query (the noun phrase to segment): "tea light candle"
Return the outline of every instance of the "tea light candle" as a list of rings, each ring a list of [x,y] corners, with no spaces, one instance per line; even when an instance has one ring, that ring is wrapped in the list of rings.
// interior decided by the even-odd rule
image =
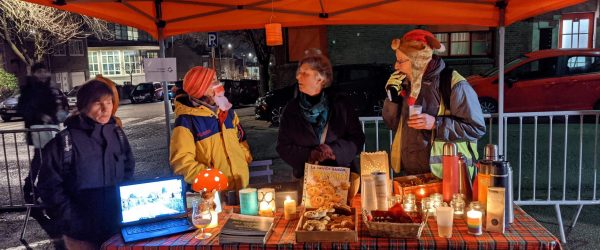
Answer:
[[[257,215],[258,213],[258,208],[257,189],[253,188],[245,188],[247,189],[242,189],[239,191],[240,203],[240,213],[246,215]]]
[[[420,200],[426,197],[427,193],[425,189],[426,188],[420,188],[417,192],[417,193],[419,200]]]
[[[287,196],[285,201],[284,202],[284,218],[287,220],[295,219],[296,217],[296,207],[297,209],[296,201]]]
[[[403,208],[405,212],[411,212],[416,210],[415,204],[416,205],[415,195],[411,193],[406,195],[405,196],[403,200]]]
[[[482,213],[479,211],[473,210],[471,210],[467,212],[467,221],[468,233],[470,234],[477,235],[481,235],[482,233]]]
[[[276,209],[275,200],[275,189],[271,188],[262,188],[258,190],[259,213],[260,216],[264,216],[273,217]]]

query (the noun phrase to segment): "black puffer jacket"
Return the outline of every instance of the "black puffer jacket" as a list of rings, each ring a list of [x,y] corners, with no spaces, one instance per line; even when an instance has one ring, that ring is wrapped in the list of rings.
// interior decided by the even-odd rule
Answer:
[[[336,157],[335,161],[330,160],[320,163],[322,165],[351,167],[354,172],[358,171],[358,166],[356,157],[362,149],[365,139],[360,122],[350,103],[343,97],[327,92],[329,101],[329,123],[325,143],[330,146]],[[289,102],[282,115],[279,130],[278,141],[276,149],[282,159],[287,163],[293,167],[293,173],[295,177],[299,178],[304,175],[304,165],[308,160],[310,152],[320,144],[320,142],[311,125],[303,116],[299,106],[299,96]]]
[[[71,166],[64,166],[68,169],[63,171],[63,143],[60,136],[55,137],[43,149],[43,161],[40,172],[38,185],[43,202],[57,215],[57,221],[61,224],[63,233],[68,236],[77,239],[100,244],[118,231],[119,221],[119,202],[116,195],[115,184],[132,178],[135,163],[130,146],[126,138],[122,147],[117,134],[114,119],[103,125],[97,123],[85,115],[82,114],[68,118],[65,123],[72,139],[72,155]]]

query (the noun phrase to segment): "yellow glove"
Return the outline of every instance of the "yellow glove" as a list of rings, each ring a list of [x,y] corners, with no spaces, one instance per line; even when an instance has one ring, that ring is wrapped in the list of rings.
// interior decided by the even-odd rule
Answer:
[[[398,71],[395,71],[390,77],[387,82],[385,88],[387,93],[390,100],[395,99],[400,93],[403,87],[402,88],[402,83],[406,77],[406,74],[402,73]]]

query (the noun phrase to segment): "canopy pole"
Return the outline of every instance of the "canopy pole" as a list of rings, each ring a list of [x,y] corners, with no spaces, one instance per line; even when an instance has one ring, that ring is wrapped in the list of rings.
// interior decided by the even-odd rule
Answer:
[[[170,138],[171,134],[170,123],[170,104],[168,94],[168,85],[166,81],[162,81],[163,94],[163,98],[165,114],[166,131],[166,144],[167,148],[166,153],[166,166],[170,166]],[[162,0],[155,0],[156,19],[158,20],[156,24],[158,32],[159,52],[159,58],[165,58],[165,39],[163,30],[166,24],[162,19]]]
[[[500,155],[504,155],[505,144],[504,137],[504,83],[505,41],[505,12],[507,3],[504,1],[499,1],[496,5],[499,9],[499,27],[498,31],[499,41],[498,72],[498,126],[499,130],[498,135],[498,147]]]

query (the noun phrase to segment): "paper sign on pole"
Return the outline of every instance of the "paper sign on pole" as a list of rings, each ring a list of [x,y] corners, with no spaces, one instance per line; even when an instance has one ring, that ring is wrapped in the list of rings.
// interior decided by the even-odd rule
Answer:
[[[144,68],[145,78],[147,82],[173,81],[177,81],[176,58],[145,58],[143,62],[144,64]]]

